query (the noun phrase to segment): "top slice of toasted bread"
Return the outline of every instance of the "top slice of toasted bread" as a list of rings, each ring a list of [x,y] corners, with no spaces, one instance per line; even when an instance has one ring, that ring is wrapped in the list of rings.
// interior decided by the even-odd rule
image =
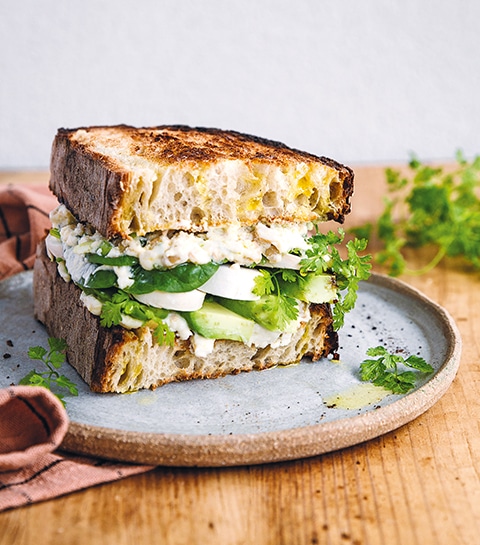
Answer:
[[[134,232],[140,235],[159,230],[205,231],[212,227],[234,224],[321,221],[332,219],[341,222],[350,210],[350,200],[353,190],[353,171],[330,159],[292,149],[280,143],[232,131],[182,126],[163,126],[144,128],[118,125],[59,130],[52,147],[50,188],[80,221],[89,223],[106,237],[120,236],[125,237]]]

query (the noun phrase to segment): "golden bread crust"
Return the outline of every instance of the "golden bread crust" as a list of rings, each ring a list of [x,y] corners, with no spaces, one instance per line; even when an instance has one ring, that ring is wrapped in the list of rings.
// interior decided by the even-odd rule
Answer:
[[[139,234],[160,230],[177,229],[192,231],[204,231],[212,227],[235,223],[250,224],[260,221],[267,223],[335,220],[341,222],[350,210],[350,199],[353,192],[353,171],[333,160],[293,149],[281,143],[233,131],[205,128],[193,128],[180,125],[137,128],[125,125],[107,127],[87,127],[75,129],[59,129],[52,148],[50,189],[82,222],[90,223],[106,237],[126,237],[133,231]]]
[[[350,172],[349,168],[329,158],[316,156],[310,153],[289,147],[283,143],[236,131],[202,127],[192,127],[185,125],[163,125],[151,127],[137,127],[121,124],[120,125],[83,127],[73,129],[59,128],[57,137],[66,138],[83,147],[83,151],[92,150],[92,144],[99,139],[106,145],[117,145],[122,139],[128,153],[132,155],[140,154],[147,159],[163,166],[175,164],[179,162],[216,162],[220,160],[239,160],[247,162],[260,160],[283,166],[287,165],[293,161],[324,162],[333,167]],[[93,153],[97,160],[102,161],[111,169],[119,165],[114,159]]]

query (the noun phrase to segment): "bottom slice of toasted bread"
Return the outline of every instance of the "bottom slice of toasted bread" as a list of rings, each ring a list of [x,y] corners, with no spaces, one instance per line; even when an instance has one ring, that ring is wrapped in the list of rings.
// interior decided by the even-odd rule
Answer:
[[[34,268],[34,313],[36,318],[45,325],[49,336],[65,339],[67,346],[67,359],[93,391],[121,393],[146,388],[155,388],[169,382],[203,378],[215,378],[244,371],[267,369],[276,365],[298,363],[304,356],[316,360],[333,353],[338,349],[337,334],[333,331],[330,304],[310,304],[311,319],[301,326],[286,346],[258,348],[236,341],[216,340],[212,353],[205,357],[196,356],[190,339],[184,340],[176,339],[173,346],[159,346],[152,337],[152,330],[147,326],[131,331],[119,326],[107,328],[101,326],[99,318],[88,311],[80,299],[81,290],[71,282],[65,282],[57,272],[57,265],[47,257],[44,244],[40,243]]]

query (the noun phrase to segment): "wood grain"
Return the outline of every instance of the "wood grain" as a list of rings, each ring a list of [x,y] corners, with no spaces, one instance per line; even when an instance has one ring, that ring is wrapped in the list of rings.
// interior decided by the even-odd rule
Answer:
[[[382,545],[472,545],[480,542],[480,341],[477,333],[480,316],[480,275],[467,270],[458,261],[449,261],[424,276],[402,278],[442,305],[452,314],[462,334],[464,346],[459,372],[448,392],[427,412],[409,424],[384,436],[350,448],[311,459],[268,465],[221,469],[158,468],[151,472],[42,503],[0,513],[0,545],[27,545],[41,543],[126,545],[133,543],[303,545],[323,544]],[[360,167],[356,170],[356,191],[353,201],[353,211],[346,226],[375,218],[381,209],[384,180],[383,167]],[[5,173],[0,175],[0,183],[45,183],[49,176],[44,173]],[[411,254],[413,264],[420,265],[425,254]]]

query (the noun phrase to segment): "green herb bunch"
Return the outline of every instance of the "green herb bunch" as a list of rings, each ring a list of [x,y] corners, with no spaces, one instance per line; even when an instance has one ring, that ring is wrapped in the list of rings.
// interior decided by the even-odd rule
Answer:
[[[468,162],[460,151],[456,153],[457,168],[451,172],[439,167],[434,167],[423,164],[414,156],[409,163],[412,176],[402,176],[399,171],[391,168],[385,169],[389,195],[385,200],[385,208],[375,225],[370,224],[351,230],[356,234],[370,238],[373,234],[377,235],[383,246],[380,252],[375,255],[375,260],[380,264],[386,266],[390,275],[397,276],[403,273],[422,274],[434,268],[443,258],[460,256],[476,269],[480,269],[480,155]],[[435,254],[429,263],[417,270],[409,269],[404,254],[405,247],[433,247]]]
[[[355,307],[359,282],[369,278],[371,269],[371,255],[361,255],[367,245],[367,240],[354,238],[345,244],[347,254],[346,259],[342,258],[338,246],[344,241],[345,233],[343,229],[339,228],[337,233],[330,231],[326,234],[318,233],[310,238],[311,249],[307,250],[306,257],[300,263],[300,274],[314,273],[318,274],[326,272],[335,275],[338,291],[338,298],[333,307],[334,328],[338,331],[344,324],[344,316]]]
[[[163,320],[167,317],[168,311],[154,307],[147,306],[131,298],[128,293],[122,290],[118,290],[112,294],[104,290],[100,290],[86,289],[85,292],[94,296],[103,303],[100,318],[101,325],[108,328],[121,323],[124,315],[134,318],[150,325],[153,331],[153,339],[160,345],[164,345],[173,346],[175,335]]]
[[[360,376],[363,381],[370,381],[377,386],[381,386],[397,394],[401,394],[406,393],[414,388],[419,373],[429,373],[433,372],[434,368],[422,358],[415,355],[411,355],[406,358],[398,354],[391,354],[382,345],[367,349],[366,355],[371,357],[364,360],[360,365]],[[399,371],[403,366],[417,371],[409,370]]]
[[[60,400],[65,406],[64,394],[57,390],[67,390],[71,395],[78,396],[78,388],[73,382],[64,375],[60,374],[59,370],[66,359],[65,353],[67,346],[65,340],[50,337],[48,340],[49,350],[41,346],[29,347],[28,356],[33,360],[41,361],[45,365],[46,370],[37,371],[36,369],[31,370],[28,374],[19,381],[19,384],[44,387],[52,391]]]
[[[261,276],[256,278],[253,293],[263,298],[264,303],[263,309],[268,317],[268,323],[263,325],[267,325],[274,329],[283,329],[290,321],[298,319],[298,306],[296,300],[281,291],[279,281],[279,276],[283,281],[290,282],[296,282],[298,277],[294,271],[288,270],[268,271],[260,268]]]

